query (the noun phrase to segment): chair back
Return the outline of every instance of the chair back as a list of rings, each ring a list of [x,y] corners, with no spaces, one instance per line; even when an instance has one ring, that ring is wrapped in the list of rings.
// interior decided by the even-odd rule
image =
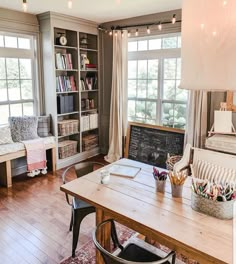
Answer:
[[[101,245],[97,240],[97,234],[99,229],[103,226],[107,224],[110,224],[111,230],[111,238],[114,245],[114,248],[118,248],[122,251],[124,249],[120,242],[119,242],[115,226],[114,220],[113,219],[109,219],[100,223],[96,228],[93,233],[93,241],[97,249],[98,249],[102,256],[105,263],[106,264],[140,264],[138,263],[154,264],[175,263],[175,252],[173,252],[169,253],[166,257],[161,259],[157,261],[145,262],[142,261],[138,262],[131,261],[124,259],[112,254],[112,253],[108,251],[104,248]],[[171,262],[166,262],[170,260],[171,258]]]

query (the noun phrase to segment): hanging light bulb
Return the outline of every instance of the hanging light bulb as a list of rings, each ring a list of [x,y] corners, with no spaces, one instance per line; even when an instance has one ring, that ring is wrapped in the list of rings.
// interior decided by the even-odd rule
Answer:
[[[72,0],[68,0],[68,8],[71,9],[72,7]]]
[[[151,28],[147,27],[147,34],[150,34],[150,29]]]
[[[174,14],[172,18],[172,24],[175,24],[176,22],[176,14]]]
[[[28,7],[27,4],[27,0],[23,0],[22,7],[24,12],[27,12]]]
[[[109,36],[112,36],[113,32],[112,34],[112,29],[109,33]]]
[[[124,33],[122,29],[121,34],[121,36],[124,37]]]
[[[115,32],[115,37],[117,37],[117,33],[118,34],[116,30]]]
[[[130,37],[131,35],[131,34],[129,30],[127,36]]]
[[[139,34],[138,29],[136,29],[135,36],[138,36]]]
[[[223,6],[226,6],[227,5],[227,1],[225,0],[223,2]]]
[[[161,21],[158,25],[158,29],[161,31],[162,30],[162,26]]]

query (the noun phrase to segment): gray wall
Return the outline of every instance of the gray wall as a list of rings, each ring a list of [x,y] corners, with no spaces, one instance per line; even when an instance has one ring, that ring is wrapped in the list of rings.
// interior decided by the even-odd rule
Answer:
[[[111,86],[112,78],[112,48],[113,44],[112,37],[106,33],[100,31],[99,38],[100,43],[100,47],[99,52],[101,56],[100,59],[100,122],[101,126],[100,135],[100,148],[103,154],[105,154],[108,152],[109,144],[109,129],[110,107]],[[108,29],[112,26],[123,26],[139,24],[152,23],[157,23],[160,21],[170,21],[173,15],[176,14],[177,20],[181,20],[181,10],[173,10],[173,11],[158,13],[121,20],[114,21],[102,24],[102,26]],[[152,35],[161,34],[172,33],[181,31],[181,23],[163,25],[163,30],[161,31],[158,30],[157,26],[150,27]],[[146,36],[146,27],[144,27],[139,29],[139,36]],[[134,32],[136,28],[135,26],[132,30]]]

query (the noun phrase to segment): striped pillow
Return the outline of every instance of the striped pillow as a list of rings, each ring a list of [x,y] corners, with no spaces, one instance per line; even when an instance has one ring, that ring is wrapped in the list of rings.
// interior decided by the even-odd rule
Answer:
[[[236,183],[236,170],[231,169],[219,166],[215,164],[213,164],[203,160],[198,160],[193,167],[193,173],[196,178],[203,179],[208,179],[210,182],[223,183],[223,184],[232,182]]]

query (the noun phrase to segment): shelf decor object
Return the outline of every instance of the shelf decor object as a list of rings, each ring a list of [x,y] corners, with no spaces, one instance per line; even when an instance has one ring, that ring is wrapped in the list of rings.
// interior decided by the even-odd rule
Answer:
[[[49,12],[38,15],[40,23],[40,30],[42,37],[43,63],[44,77],[45,108],[46,114],[51,114],[52,118],[52,131],[56,138],[57,144],[57,160],[56,165],[58,169],[71,165],[92,156],[99,154],[98,138],[99,132],[99,96],[98,73],[98,35],[97,24],[93,22],[52,12]],[[83,68],[80,67],[83,63]]]

